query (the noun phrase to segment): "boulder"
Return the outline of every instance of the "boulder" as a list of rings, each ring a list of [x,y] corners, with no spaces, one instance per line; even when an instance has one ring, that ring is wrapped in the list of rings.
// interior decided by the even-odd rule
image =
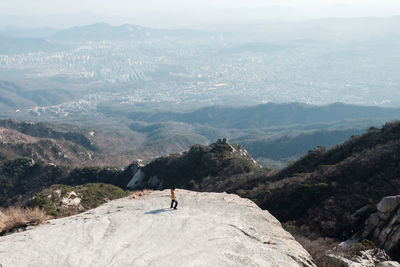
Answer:
[[[394,211],[399,206],[400,202],[400,195],[395,195],[397,196],[392,196],[384,197],[377,205],[377,210],[382,213],[386,213]]]

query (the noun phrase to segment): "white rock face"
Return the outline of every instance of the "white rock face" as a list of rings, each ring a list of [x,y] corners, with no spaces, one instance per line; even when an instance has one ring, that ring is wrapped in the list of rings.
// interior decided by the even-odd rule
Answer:
[[[80,204],[81,200],[74,191],[73,191],[69,193],[68,196],[63,198],[62,200],[62,204],[66,206],[78,206]]]
[[[132,189],[133,189],[141,185],[145,177],[145,173],[140,169],[139,169],[132,178],[127,185],[127,188]]]
[[[125,198],[107,203],[93,210],[74,216],[50,221],[50,224],[41,226],[31,230],[0,237],[0,263],[7,267],[18,266],[172,266],[297,266],[315,266],[309,254],[283,229],[278,221],[266,211],[262,210],[249,200],[225,193],[198,193],[177,189],[178,210],[169,209],[170,201],[170,190],[156,191],[137,200]]]

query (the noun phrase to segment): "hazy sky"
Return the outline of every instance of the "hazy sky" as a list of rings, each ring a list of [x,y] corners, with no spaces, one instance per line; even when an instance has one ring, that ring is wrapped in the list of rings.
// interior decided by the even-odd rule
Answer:
[[[112,23],[132,23],[150,26],[177,26],[228,23],[251,23],[271,19],[287,19],[310,18],[341,16],[347,17],[354,16],[391,16],[400,14],[400,0],[274,0],[33,0],[0,0],[0,24],[4,24],[7,17],[13,25],[12,16],[26,16],[26,22],[19,21],[20,24],[26,24],[32,26],[34,15],[38,23],[55,25],[70,24],[80,24],[92,21],[100,20]],[[50,19],[42,15],[58,15]],[[80,19],[73,15],[80,13]],[[57,16],[61,14],[69,14],[64,16]]]

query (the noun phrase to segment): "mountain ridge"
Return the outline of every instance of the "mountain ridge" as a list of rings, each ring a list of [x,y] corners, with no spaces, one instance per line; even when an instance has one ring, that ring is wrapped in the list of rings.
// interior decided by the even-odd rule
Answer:
[[[378,118],[392,119],[397,118],[400,114],[400,108],[383,108],[375,106],[362,106],[340,103],[334,103],[322,106],[311,105],[295,102],[291,103],[270,103],[236,108],[215,106],[207,107],[187,112],[165,112],[145,113],[137,112],[131,113],[128,117],[148,122],[169,121],[177,121],[189,123],[199,123],[215,127],[245,129],[301,124],[307,124],[326,123],[353,119]]]

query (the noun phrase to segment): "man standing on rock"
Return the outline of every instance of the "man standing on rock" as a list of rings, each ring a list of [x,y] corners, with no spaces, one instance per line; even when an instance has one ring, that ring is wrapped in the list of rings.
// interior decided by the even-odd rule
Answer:
[[[175,188],[174,186],[171,190],[171,200],[172,198],[171,204],[171,208],[177,209],[178,202],[176,201],[176,197]],[[174,202],[175,204],[173,207]]]

